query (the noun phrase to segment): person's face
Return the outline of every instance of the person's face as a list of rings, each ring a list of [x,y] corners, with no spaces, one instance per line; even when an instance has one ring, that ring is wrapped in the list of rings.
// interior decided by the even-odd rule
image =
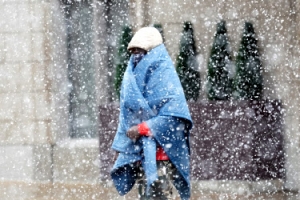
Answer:
[[[142,59],[146,53],[146,51],[140,48],[132,48],[131,50],[130,48],[130,53],[131,51],[134,66],[138,66],[137,65]]]
[[[130,53],[133,54],[146,54],[146,51],[140,48],[132,48],[131,50],[130,48]]]

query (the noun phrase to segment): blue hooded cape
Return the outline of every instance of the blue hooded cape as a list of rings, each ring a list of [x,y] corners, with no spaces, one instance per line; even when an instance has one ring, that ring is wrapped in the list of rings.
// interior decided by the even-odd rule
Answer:
[[[123,78],[120,95],[120,112],[118,129],[113,142],[112,147],[116,151],[120,152],[111,172],[111,176],[115,186],[120,195],[124,195],[131,190],[135,182],[134,171],[134,163],[140,160],[146,175],[148,188],[157,179],[156,156],[156,144],[160,144],[177,170],[177,175],[173,183],[180,195],[182,199],[189,199],[190,195],[190,170],[189,161],[190,157],[189,136],[189,132],[192,127],[192,121],[181,84],[169,55],[164,45],[162,44],[149,51],[137,65],[135,68],[131,58]],[[153,136],[149,137],[142,136],[139,140],[134,141],[127,137],[126,133],[129,128],[142,122],[146,122]]]

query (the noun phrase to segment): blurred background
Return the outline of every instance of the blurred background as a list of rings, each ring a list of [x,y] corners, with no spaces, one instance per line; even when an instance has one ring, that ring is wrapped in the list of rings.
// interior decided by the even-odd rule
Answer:
[[[259,58],[259,74],[263,81],[258,100],[280,100],[283,126],[284,176],[277,179],[253,181],[243,180],[198,180],[193,183],[192,199],[297,199],[300,186],[300,111],[300,50],[299,38],[300,0],[228,0],[224,1],[210,0],[68,0],[1,0],[0,5],[0,164],[0,199],[135,199],[134,192],[127,197],[119,197],[110,182],[101,180],[101,156],[106,156],[99,150],[100,132],[99,106],[118,103],[118,83],[116,83],[118,65],[126,63],[122,56],[122,48],[126,47],[126,29],[129,35],[144,26],[156,26],[163,34],[165,44],[177,69],[178,59],[185,36],[185,25],[189,23],[192,32],[193,50],[193,59],[188,62],[197,75],[197,91],[191,99],[194,104],[212,100],[209,95],[209,64],[212,60],[213,45],[219,41],[216,37],[220,22],[224,23],[229,63],[225,66],[232,79],[237,73],[238,61],[242,46],[243,36],[247,36],[245,25],[250,23],[255,37],[255,58]],[[234,95],[230,95],[226,100],[231,101]]]

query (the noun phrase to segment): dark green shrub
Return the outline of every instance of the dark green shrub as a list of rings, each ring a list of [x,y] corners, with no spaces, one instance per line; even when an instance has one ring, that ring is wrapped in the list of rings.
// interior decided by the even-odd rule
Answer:
[[[153,26],[154,28],[155,26],[156,30],[157,28],[160,33],[163,39],[163,42],[165,42],[165,39],[162,25],[159,23],[155,23]]]
[[[121,36],[119,40],[118,57],[116,66],[116,70],[114,83],[115,89],[118,99],[120,98],[120,91],[121,85],[126,68],[131,55],[127,49],[127,47],[129,43],[133,36],[132,30],[129,26],[125,26],[122,28],[122,32]]]
[[[179,77],[187,100],[192,100],[196,101],[199,95],[200,91],[200,73],[196,70],[198,66],[196,58],[196,48],[193,33],[193,27],[191,23],[192,22],[185,22],[184,25],[182,35],[180,42],[179,53],[176,60],[176,69]]]
[[[234,72],[232,59],[227,35],[226,22],[222,21],[217,24],[217,28],[216,32],[214,36],[214,40],[210,54],[208,64],[207,91],[208,99],[213,100],[226,100],[230,99],[233,90],[232,79],[234,75],[233,70]]]
[[[262,98],[263,86],[263,80],[261,72],[262,70],[262,66],[260,58],[259,51],[257,44],[257,40],[252,23],[246,21],[245,24],[241,42],[236,60],[236,74],[234,84],[235,89],[234,96],[237,99],[243,99],[247,100],[260,99]]]

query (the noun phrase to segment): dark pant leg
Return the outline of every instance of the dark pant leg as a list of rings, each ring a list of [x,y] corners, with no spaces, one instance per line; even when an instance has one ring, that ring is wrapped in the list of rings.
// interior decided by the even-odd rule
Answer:
[[[140,171],[138,174],[137,179],[138,189],[140,200],[166,200],[171,199],[173,194],[172,187],[173,177],[176,169],[170,161],[157,161],[157,166],[158,180],[157,180],[153,183],[149,189],[149,194],[147,197],[146,192],[146,178],[143,172],[143,170],[140,166]]]

